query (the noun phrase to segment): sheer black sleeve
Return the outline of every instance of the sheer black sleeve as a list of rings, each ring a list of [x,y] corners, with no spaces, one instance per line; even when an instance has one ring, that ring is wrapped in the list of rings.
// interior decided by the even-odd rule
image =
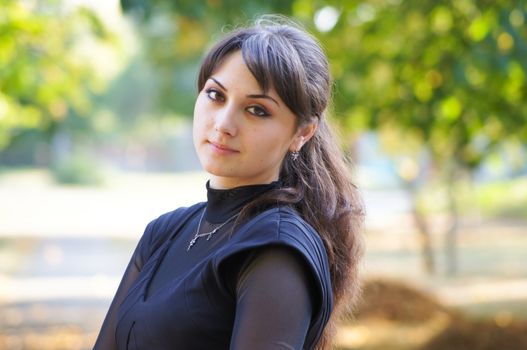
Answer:
[[[147,227],[133,254],[122,278],[116,293],[112,301],[99,333],[98,337],[94,346],[94,350],[112,350],[117,349],[117,346],[115,336],[117,317],[117,312],[129,290],[138,277],[144,263],[145,252],[148,251],[151,236],[154,224],[152,221]]]
[[[235,286],[236,296],[236,313],[230,348],[234,350],[245,349],[259,350],[288,349],[302,349],[310,324],[313,307],[313,294],[311,282],[307,267],[298,254],[292,250],[285,247],[275,246],[261,249],[250,254],[243,263],[242,268],[238,270]]]

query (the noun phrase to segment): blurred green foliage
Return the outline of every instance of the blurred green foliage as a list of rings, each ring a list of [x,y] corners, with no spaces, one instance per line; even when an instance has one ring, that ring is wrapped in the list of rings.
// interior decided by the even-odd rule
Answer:
[[[266,13],[279,13],[293,17],[320,39],[329,57],[335,82],[335,93],[332,114],[344,132],[346,142],[352,144],[358,135],[366,129],[378,130],[387,151],[398,157],[401,179],[413,182],[426,171],[419,157],[426,153],[434,171],[449,173],[452,179],[459,168],[473,169],[479,165],[489,151],[505,139],[512,140],[524,148],[527,131],[527,3],[521,1],[505,0],[494,1],[450,0],[443,1],[393,0],[346,1],[340,0],[282,0],[260,1],[222,0],[193,1],[147,0],[119,0],[123,11],[132,22],[140,47],[137,54],[131,54],[120,76],[110,82],[83,52],[81,43],[88,41],[117,41],[94,13],[83,7],[66,7],[64,1],[28,1],[0,0],[0,149],[28,129],[40,130],[50,141],[57,132],[77,137],[102,129],[110,134],[115,128],[132,129],[142,115],[191,115],[196,94],[196,73],[206,48],[226,31]],[[94,114],[95,104],[100,106]]]
[[[509,180],[496,181],[491,183],[476,185],[475,193],[476,195],[475,200],[471,203],[477,203],[482,213],[486,217],[524,219],[527,218],[527,179],[526,177]],[[470,210],[470,204],[466,203],[465,210]]]
[[[245,24],[259,14],[270,13],[291,14],[294,1],[288,0],[255,1],[223,0],[196,1],[188,0],[178,1],[156,0],[121,0],[122,7],[126,14],[134,19],[148,59],[157,72],[158,79],[157,84],[158,92],[155,103],[157,112],[161,114],[176,111],[181,115],[192,116],[195,97],[197,93],[195,84],[198,68],[206,47],[221,36],[221,31]]]
[[[92,108],[94,95],[103,91],[105,82],[97,71],[97,67],[91,62],[86,51],[90,43],[96,40],[111,42],[116,40],[93,12],[83,7],[69,8],[57,1],[30,1],[0,0],[0,100],[0,149],[6,146],[10,141],[31,129],[38,130],[51,139],[57,130],[61,129],[68,133],[89,129],[91,121],[88,117]]]
[[[84,185],[99,185],[103,183],[104,179],[101,170],[97,165],[97,161],[88,153],[79,151],[76,151],[54,163],[52,170],[55,178],[58,182],[63,184]]]
[[[527,218],[527,177],[518,177],[511,179],[505,179],[476,183],[468,181],[458,181],[455,185],[460,211],[464,216],[471,217],[480,217],[498,219],[502,218],[513,219],[523,219]],[[418,199],[421,205],[428,213],[439,214],[444,213],[448,208],[448,204],[445,199],[448,189],[443,182],[437,181],[426,183]]]
[[[339,1],[298,0],[249,2],[236,0],[178,1],[121,0],[122,8],[138,21],[154,66],[162,72],[159,103],[160,108],[176,109],[187,115],[192,113],[195,77],[200,58],[207,44],[221,36],[220,31],[246,22],[264,13],[279,13],[292,16],[300,21],[322,41],[330,59],[336,86],[334,115],[350,138],[367,128],[386,132],[387,147],[394,152],[419,152],[424,145],[438,164],[455,163],[470,168],[477,166],[487,152],[504,139],[527,140],[527,18],[526,3],[511,0],[489,1],[456,0],[442,1],[395,0]],[[334,23],[325,29],[315,26],[315,19],[328,14],[332,13]]]
[[[337,88],[335,104],[337,113],[342,115],[342,126],[351,131],[362,126],[388,132],[401,131],[391,147],[404,150],[414,139],[419,147],[425,146],[432,154],[432,158],[440,165],[455,162],[470,168],[477,166],[488,151],[505,139],[527,140],[527,48],[526,3],[515,1],[475,1],[467,0],[435,1],[374,1],[340,2],[340,19],[333,30],[321,36],[332,62]]]

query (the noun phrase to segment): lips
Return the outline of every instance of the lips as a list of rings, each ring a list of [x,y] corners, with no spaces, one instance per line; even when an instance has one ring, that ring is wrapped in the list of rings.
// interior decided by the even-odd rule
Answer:
[[[209,143],[213,148],[215,150],[222,153],[231,153],[240,152],[228,146],[218,142],[213,141],[209,141]]]

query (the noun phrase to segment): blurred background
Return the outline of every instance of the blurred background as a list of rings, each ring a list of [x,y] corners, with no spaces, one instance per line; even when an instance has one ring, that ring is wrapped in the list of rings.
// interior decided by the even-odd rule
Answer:
[[[294,17],[320,39],[330,59],[335,91],[330,117],[339,132],[342,148],[353,164],[352,172],[364,195],[368,213],[364,233],[368,247],[362,269],[365,282],[363,299],[356,312],[343,318],[336,340],[340,349],[442,349],[527,349],[527,3],[523,1],[446,0],[442,1],[396,0],[345,1],[315,0],[242,1],[238,0],[177,1],[163,0],[0,0],[0,349],[90,349],[127,262],[146,224],[161,213],[205,199],[205,175],[200,169],[191,141],[191,120],[196,90],[196,72],[205,49],[224,32],[265,13],[279,13]]]

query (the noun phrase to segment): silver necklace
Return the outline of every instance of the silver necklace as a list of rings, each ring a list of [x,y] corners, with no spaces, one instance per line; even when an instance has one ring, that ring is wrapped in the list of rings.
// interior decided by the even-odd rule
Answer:
[[[239,213],[232,216],[224,222],[215,228],[211,231],[202,233],[199,233],[201,225],[206,209],[204,209],[200,218],[196,232],[193,238],[191,239],[187,248],[188,252],[196,242],[198,238],[202,237],[207,236],[207,241],[211,238],[214,233],[215,233],[225,225],[239,215]]]

